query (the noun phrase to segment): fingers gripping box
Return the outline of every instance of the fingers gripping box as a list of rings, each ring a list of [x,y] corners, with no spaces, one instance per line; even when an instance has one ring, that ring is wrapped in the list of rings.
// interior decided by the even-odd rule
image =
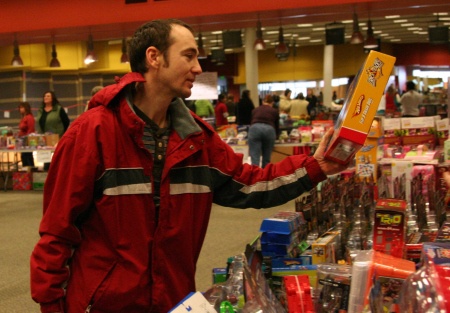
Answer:
[[[325,154],[325,158],[343,164],[347,164],[364,144],[376,113],[378,106],[395,63],[395,58],[391,56],[375,51],[371,51],[367,57],[365,62],[353,81],[350,86],[342,109],[335,125],[335,131],[329,143]]]

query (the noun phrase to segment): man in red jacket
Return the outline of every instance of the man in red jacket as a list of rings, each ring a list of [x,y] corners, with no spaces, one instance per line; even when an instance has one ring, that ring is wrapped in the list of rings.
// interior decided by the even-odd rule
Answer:
[[[189,98],[195,79],[202,71],[198,61],[198,50],[192,29],[179,20],[158,20],[147,23],[138,29],[128,45],[132,72],[117,80],[116,84],[105,87],[90,100],[89,110],[76,119],[60,141],[53,157],[44,192],[44,212],[39,231],[41,237],[31,255],[31,295],[41,305],[41,312],[110,312],[167,312],[190,292],[195,291],[195,269],[208,224],[212,203],[237,208],[261,208],[279,205],[292,199],[312,188],[327,175],[339,172],[346,167],[323,159],[325,142],[321,143],[314,157],[299,155],[289,157],[277,164],[270,164],[263,169],[244,164],[242,155],[235,153],[208,124],[187,109],[181,98]],[[330,131],[324,140],[332,136]]]

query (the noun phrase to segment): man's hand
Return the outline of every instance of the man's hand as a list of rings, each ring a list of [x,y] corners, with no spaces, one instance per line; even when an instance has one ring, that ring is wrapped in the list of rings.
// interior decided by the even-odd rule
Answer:
[[[334,131],[334,128],[330,128],[324,136],[319,144],[318,148],[314,154],[314,157],[318,162],[322,171],[327,175],[330,175],[338,173],[344,170],[348,167],[348,164],[344,165],[325,159],[324,156],[325,150],[329,141],[333,135]]]

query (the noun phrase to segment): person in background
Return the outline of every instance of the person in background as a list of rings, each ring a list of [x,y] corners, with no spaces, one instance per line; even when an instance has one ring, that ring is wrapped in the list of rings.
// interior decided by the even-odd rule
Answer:
[[[276,94],[272,94],[274,102],[273,105],[274,109],[275,108],[279,111],[280,96]]]
[[[47,133],[58,134],[60,139],[66,131],[70,124],[70,120],[66,112],[62,107],[53,91],[46,91],[43,95],[43,99],[42,104],[38,111],[37,117],[38,133],[43,134]],[[44,170],[46,171],[49,169],[50,163],[44,163]]]
[[[290,113],[291,105],[291,96],[292,92],[290,89],[286,89],[282,95],[280,96],[279,109],[281,113],[285,113],[288,114]]]
[[[386,115],[390,115],[390,116],[394,115],[394,113],[398,111],[398,107],[400,102],[400,97],[397,92],[395,86],[392,84],[388,86],[388,87],[385,94],[384,94],[386,105],[385,109],[386,111]]]
[[[312,119],[313,118],[318,114],[318,102],[317,98],[314,94],[312,89],[310,89],[307,91],[307,95],[306,100],[308,101],[308,105],[307,109],[308,111],[308,115],[310,115]]]
[[[18,108],[19,106],[19,111],[22,117],[19,123],[19,129],[18,136],[23,137],[31,133],[35,133],[35,120],[33,115],[31,112],[31,108],[29,102],[20,102]],[[21,155],[22,166],[27,166],[34,167],[34,160],[32,152],[22,152]]]
[[[299,93],[299,94],[296,98],[296,99],[291,100],[291,105],[290,114],[289,114],[291,118],[299,118],[300,116],[304,116],[308,115],[308,109],[307,111],[308,102],[305,98],[303,94],[304,93]]]
[[[198,58],[198,49],[193,29],[182,21],[171,19],[151,21],[140,27],[129,41],[129,51],[131,72],[118,79],[117,83],[105,87],[91,99],[91,108],[76,119],[59,142],[45,183],[42,218],[39,229],[40,238],[32,253],[30,262],[32,298],[40,304],[41,312],[154,312],[163,313],[168,312],[191,292],[197,291],[195,284],[196,265],[205,237],[213,203],[232,208],[269,208],[285,203],[312,189],[321,181],[347,167],[325,159],[324,154],[326,144],[333,134],[333,128],[326,134],[313,156],[293,155],[278,163],[267,165],[264,169],[244,163],[242,154],[236,153],[207,122],[188,110],[182,99],[189,98],[195,79],[202,71]]]
[[[91,98],[99,91],[104,87],[99,85],[98,86],[94,86],[91,90]],[[88,100],[85,108],[85,110],[86,112],[89,108],[89,102]]]
[[[232,94],[228,94],[227,96],[226,103],[227,109],[229,116],[236,116],[236,104],[234,100],[234,96]]]
[[[199,99],[195,101],[195,113],[199,116],[203,118],[210,117],[214,117],[215,115],[214,108],[210,100],[204,99]]]
[[[402,95],[400,100],[401,106],[402,117],[418,117],[419,115],[419,104],[421,104],[422,100],[422,95],[415,90],[416,86],[414,82],[410,81],[409,80],[406,84],[407,89],[405,93]]]
[[[218,95],[218,100],[215,106],[214,111],[216,119],[216,127],[225,126],[223,125],[228,125],[228,120],[227,118],[229,114],[228,115],[227,107],[225,103],[226,95],[222,93]]]
[[[236,120],[238,125],[250,125],[252,112],[255,107],[253,102],[250,97],[250,91],[248,90],[243,90],[241,96],[241,97],[236,107]]]
[[[377,111],[377,115],[379,115],[387,117],[387,118],[394,117],[395,113],[398,111],[397,107],[398,107],[396,98],[398,98],[398,102],[400,101],[400,97],[399,97],[393,84],[391,84],[387,89],[385,93],[382,95]]]
[[[271,155],[275,142],[275,141],[279,134],[279,113],[277,109],[273,108],[273,95],[266,95],[262,103],[263,104],[252,111],[252,116],[251,125],[249,129],[248,136],[249,153],[251,158],[252,165],[260,166],[260,160],[262,156],[262,159],[261,167],[264,168],[271,162]]]

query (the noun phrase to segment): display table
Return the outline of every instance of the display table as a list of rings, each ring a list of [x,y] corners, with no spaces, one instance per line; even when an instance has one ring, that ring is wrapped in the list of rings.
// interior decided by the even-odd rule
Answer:
[[[11,173],[14,171],[18,171],[19,167],[19,163],[21,162],[20,154],[24,152],[38,152],[36,153],[42,152],[47,154],[48,152],[53,153],[56,147],[45,147],[47,148],[31,149],[12,149],[0,148],[0,176],[3,181],[3,188],[6,192],[8,183],[11,178]]]

